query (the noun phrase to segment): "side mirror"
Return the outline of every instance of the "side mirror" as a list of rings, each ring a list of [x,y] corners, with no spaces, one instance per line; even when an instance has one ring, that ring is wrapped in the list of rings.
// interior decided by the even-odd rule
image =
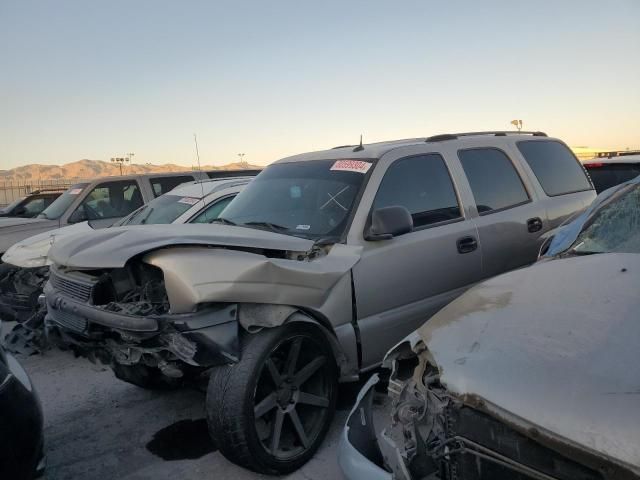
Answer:
[[[390,206],[377,209],[372,212],[372,216],[371,225],[365,235],[365,240],[372,241],[385,240],[411,232],[413,229],[413,221],[410,212],[403,206]]]
[[[68,224],[73,224],[83,222],[88,220],[88,218],[84,209],[83,206],[81,206],[73,212],[68,219]]]

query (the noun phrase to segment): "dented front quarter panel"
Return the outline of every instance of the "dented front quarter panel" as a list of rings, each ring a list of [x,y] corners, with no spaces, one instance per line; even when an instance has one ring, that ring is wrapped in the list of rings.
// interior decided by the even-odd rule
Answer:
[[[146,255],[142,260],[159,268],[163,271],[172,314],[192,311],[199,304],[213,302],[258,303],[312,308],[317,310],[324,304],[331,289],[341,278],[347,274],[360,257],[361,248],[338,244],[331,247],[328,254],[309,259],[307,252],[300,252],[301,260],[293,259],[269,258],[263,255],[238,250],[194,247],[190,246],[159,249]]]
[[[545,262],[500,276],[475,287],[440,311],[419,330],[419,334],[440,374],[440,381],[451,397],[462,403],[486,412],[517,429],[536,434],[541,441],[559,451],[573,452],[580,451],[614,463],[623,469],[640,476],[640,429],[632,419],[640,418],[640,369],[636,368],[640,334],[638,286],[640,282],[640,256],[635,254],[601,254]]]

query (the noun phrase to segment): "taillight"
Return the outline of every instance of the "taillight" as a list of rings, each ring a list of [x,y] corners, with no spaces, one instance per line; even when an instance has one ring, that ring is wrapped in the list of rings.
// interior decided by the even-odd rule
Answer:
[[[593,168],[595,168],[601,167],[605,164],[603,163],[589,163],[584,166],[588,169]]]

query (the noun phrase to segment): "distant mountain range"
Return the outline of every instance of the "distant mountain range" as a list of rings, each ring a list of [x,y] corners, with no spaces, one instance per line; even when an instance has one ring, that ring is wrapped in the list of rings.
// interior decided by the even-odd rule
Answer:
[[[0,170],[0,180],[20,180],[29,181],[63,179],[82,178],[82,179],[116,175],[120,175],[120,168],[118,164],[104,161],[84,159],[59,166],[60,165],[51,165],[31,164],[7,170]],[[192,168],[174,164],[164,164],[160,165],[148,164],[139,164],[123,165],[123,174],[137,174],[163,172],[186,171]],[[220,166],[202,166],[202,170],[226,170],[249,169],[259,169],[264,167],[250,164],[246,162],[236,162]]]

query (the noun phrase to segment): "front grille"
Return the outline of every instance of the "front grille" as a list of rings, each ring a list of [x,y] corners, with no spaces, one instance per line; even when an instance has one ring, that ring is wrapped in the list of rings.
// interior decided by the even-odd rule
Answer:
[[[74,331],[81,333],[87,331],[88,322],[87,320],[74,314],[58,310],[52,312],[51,317],[55,322],[68,329]]]
[[[85,303],[89,301],[93,287],[93,283],[89,282],[83,282],[66,276],[62,276],[56,271],[52,270],[50,277],[51,284],[59,292],[75,300]]]

